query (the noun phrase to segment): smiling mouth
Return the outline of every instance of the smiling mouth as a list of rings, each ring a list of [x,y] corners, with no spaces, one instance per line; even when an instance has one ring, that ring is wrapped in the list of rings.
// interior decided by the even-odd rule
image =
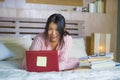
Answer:
[[[56,39],[58,37],[52,37],[52,39]]]

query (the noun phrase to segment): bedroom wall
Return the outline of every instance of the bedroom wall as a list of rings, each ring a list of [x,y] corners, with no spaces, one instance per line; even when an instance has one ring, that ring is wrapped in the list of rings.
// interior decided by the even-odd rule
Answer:
[[[120,62],[120,0],[118,0],[118,19],[117,32],[117,50],[116,61]]]
[[[40,18],[47,19],[49,15],[51,15],[53,13],[60,13],[64,15],[66,19],[71,20],[84,20],[85,22],[84,27],[85,25],[85,34],[88,38],[87,37],[88,42],[89,42],[90,42],[90,40],[89,36],[91,36],[91,33],[97,32],[106,33],[111,33],[112,36],[111,41],[111,51],[116,53],[116,40],[117,24],[117,1],[119,0],[107,0],[106,9],[106,13],[102,14],[92,13],[85,12],[85,13],[73,11],[71,10],[75,7],[80,7],[78,6],[70,6],[56,5],[40,4],[31,4],[25,3],[25,0],[12,0],[12,3],[11,0],[4,0],[4,2],[0,2],[0,17],[18,17],[23,18],[21,17],[26,18]],[[88,6],[88,3],[94,1],[92,0],[84,0],[83,6]],[[90,47],[90,43],[87,44],[88,50],[87,51],[89,54],[89,49],[88,49]],[[63,11],[63,10],[67,10],[68,11]],[[50,11],[51,10],[53,11]]]

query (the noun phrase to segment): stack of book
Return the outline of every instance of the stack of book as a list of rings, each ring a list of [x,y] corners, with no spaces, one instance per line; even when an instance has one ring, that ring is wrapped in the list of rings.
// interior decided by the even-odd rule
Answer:
[[[89,60],[87,59],[89,58],[81,58],[79,61],[79,67],[82,68],[89,68],[90,70],[91,65]]]
[[[89,56],[88,62],[89,61],[91,65],[91,69],[96,69],[107,68],[114,67],[115,66],[115,62],[113,60],[113,54],[112,53],[108,54],[110,53],[106,54],[105,56],[96,56],[92,57],[94,56]]]

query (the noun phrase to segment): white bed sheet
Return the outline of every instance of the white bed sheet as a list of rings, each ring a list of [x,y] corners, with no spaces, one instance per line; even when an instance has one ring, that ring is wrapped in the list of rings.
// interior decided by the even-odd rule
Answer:
[[[120,80],[120,66],[115,67],[107,69],[103,69],[99,70],[101,69],[94,70],[90,69],[91,70],[72,70],[68,71],[54,72],[28,72],[24,70],[21,70],[20,67],[20,63],[19,65],[20,61],[18,60],[14,61],[0,61],[0,80]]]

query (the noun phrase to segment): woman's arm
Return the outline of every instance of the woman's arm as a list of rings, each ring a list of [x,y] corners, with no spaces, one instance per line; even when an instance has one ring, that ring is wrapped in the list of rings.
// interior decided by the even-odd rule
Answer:
[[[41,37],[39,35],[35,37],[29,49],[30,50],[41,50],[42,44]]]
[[[72,37],[67,35],[67,36],[64,37],[64,45],[63,45],[61,57],[60,57],[62,61],[66,61],[68,58],[68,53],[69,55],[68,51],[71,49],[72,45]]]
[[[29,49],[30,50],[40,50],[41,48],[41,40],[39,36],[36,36],[33,41]],[[21,66],[22,69],[26,69],[26,56],[25,55],[22,61]]]
[[[59,65],[60,69],[61,70],[67,69],[66,68],[67,64],[68,65],[67,61],[68,63],[68,56],[69,52],[68,54],[69,49],[72,47],[72,37],[67,35],[67,36],[64,37],[64,43],[61,50],[59,52],[59,60],[60,64],[59,62],[60,67]]]

